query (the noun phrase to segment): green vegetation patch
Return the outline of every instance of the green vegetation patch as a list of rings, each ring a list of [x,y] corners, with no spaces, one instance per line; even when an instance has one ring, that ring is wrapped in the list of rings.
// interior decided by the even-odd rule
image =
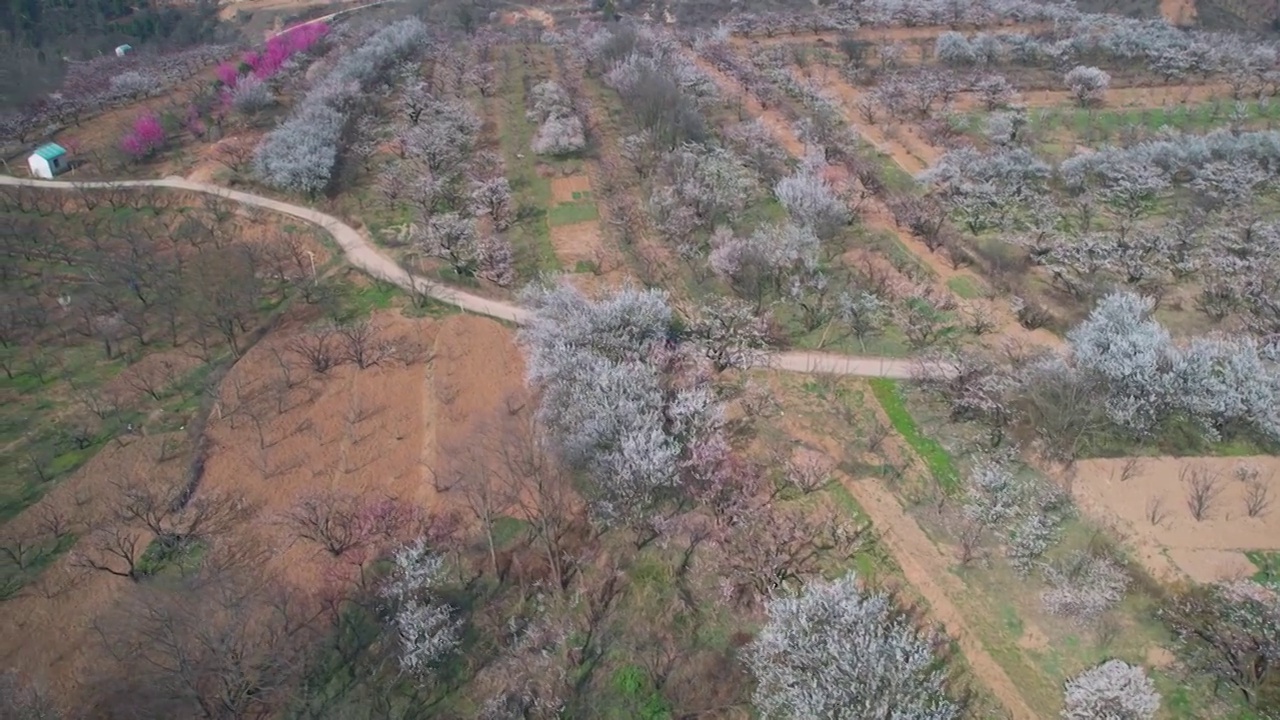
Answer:
[[[1273,584],[1280,583],[1280,551],[1264,551],[1254,550],[1244,552],[1247,559],[1259,569],[1253,576],[1254,580],[1260,583]]]
[[[906,406],[897,381],[887,378],[875,378],[868,381],[875,396],[885,411],[893,427],[919,455],[943,490],[949,493],[957,491],[959,486],[959,477],[953,459],[943,446],[934,439],[924,435]]]
[[[525,82],[529,68],[517,57],[512,57],[506,66],[511,68],[499,94],[492,100],[498,107],[490,113],[498,116],[498,136],[516,207],[516,220],[507,232],[516,256],[516,267],[519,277],[532,278],[543,272],[559,271],[559,264],[550,240],[547,212],[552,197],[550,180],[538,172],[538,159],[529,147],[536,129],[526,116],[526,101]]]
[[[612,675],[612,686],[619,702],[606,713],[608,717],[632,720],[670,720],[671,710],[644,669],[637,665],[631,664],[618,668]]]
[[[592,202],[567,202],[559,204],[552,208],[548,214],[548,222],[553,227],[593,221],[597,220],[599,216],[597,206]]]
[[[64,533],[55,537],[47,537],[41,541],[18,544],[10,544],[0,556],[0,601],[14,597],[26,584],[38,577],[41,572],[73,547],[77,539],[76,534]]]
[[[984,293],[982,289],[976,281],[971,276],[955,276],[947,281],[948,288],[958,296],[964,299],[969,300],[979,299],[983,297]]]
[[[198,539],[155,538],[150,542],[138,562],[137,568],[139,575],[154,576],[164,573],[186,574],[197,569],[207,548],[206,544]]]

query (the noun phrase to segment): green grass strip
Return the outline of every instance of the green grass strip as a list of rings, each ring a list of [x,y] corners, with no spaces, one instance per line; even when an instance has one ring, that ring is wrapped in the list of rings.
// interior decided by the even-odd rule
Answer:
[[[1243,553],[1260,570],[1252,576],[1256,582],[1270,584],[1280,582],[1280,552],[1254,550]]]
[[[923,460],[934,478],[945,492],[952,493],[959,488],[958,475],[952,458],[942,445],[935,440],[923,434],[906,406],[897,382],[888,378],[874,378],[869,380],[873,393],[885,411],[895,429]]]

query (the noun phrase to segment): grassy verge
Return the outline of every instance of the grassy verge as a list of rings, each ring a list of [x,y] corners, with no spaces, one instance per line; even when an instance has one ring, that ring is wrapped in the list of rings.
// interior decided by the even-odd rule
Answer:
[[[946,493],[955,493],[959,487],[959,477],[954,463],[950,455],[940,443],[923,433],[906,406],[897,381],[886,378],[875,378],[868,381],[873,393],[885,412],[894,428],[924,461],[934,479]]]
[[[947,285],[950,290],[962,299],[971,300],[979,299],[983,297],[983,291],[974,279],[968,276],[955,276],[947,281]]]
[[[1272,551],[1264,551],[1252,550],[1244,553],[1248,560],[1260,569],[1254,574],[1253,579],[1261,583],[1267,583],[1271,584],[1280,583],[1280,552]]]
[[[547,218],[549,225],[553,227],[578,223],[596,221],[599,217],[597,206],[591,201],[576,201],[560,203],[551,208]]]
[[[1245,429],[1227,428],[1221,440],[1213,441],[1205,437],[1202,429],[1194,422],[1182,417],[1174,417],[1166,420],[1155,428],[1150,437],[1139,442],[1119,431],[1104,431],[1097,433],[1083,446],[1081,457],[1112,458],[1138,456],[1163,456],[1186,457],[1210,456],[1223,457],[1243,457],[1276,454],[1280,449],[1273,443]]]
[[[503,84],[493,103],[499,126],[498,135],[517,209],[517,220],[507,232],[516,254],[517,274],[523,278],[532,278],[543,272],[552,272],[560,269],[550,238],[547,210],[551,203],[551,181],[537,172],[537,160],[529,146],[535,129],[526,117],[526,96],[524,84],[528,69],[515,49],[508,49],[507,67],[511,70],[505,74]]]

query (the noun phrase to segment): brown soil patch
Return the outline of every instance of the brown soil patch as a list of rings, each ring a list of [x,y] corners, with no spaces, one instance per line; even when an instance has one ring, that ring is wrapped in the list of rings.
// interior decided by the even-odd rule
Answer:
[[[1177,26],[1184,27],[1193,25],[1197,17],[1197,12],[1194,0],[1161,0],[1160,7],[1161,14],[1168,22]]]
[[[600,235],[600,229],[597,221],[587,221],[566,225],[554,226],[550,228],[550,240],[562,265],[571,269],[579,262],[595,263],[604,250]]]
[[[230,171],[224,161],[237,162],[231,158],[250,158],[262,135],[260,132],[245,132],[225,137],[217,142],[199,150],[199,158],[186,174],[186,179],[197,182],[214,183],[217,177]]]
[[[75,566],[69,553],[61,557],[19,595],[3,603],[4,622],[0,624],[0,667],[12,668],[46,683],[54,696],[65,702],[72,702],[79,682],[108,660],[93,628],[93,621],[111,608],[121,593],[129,588],[131,581],[99,572],[87,572]],[[45,495],[40,501],[3,527],[3,537],[30,538],[42,535],[41,518],[48,512],[59,512],[75,521],[76,532],[106,516],[114,497],[109,482],[126,480],[147,485],[181,483],[186,464],[179,458],[156,464],[163,445],[180,441],[181,433],[110,443],[79,470]]]
[[[433,388],[439,407],[434,424],[434,432],[438,447],[443,452],[459,449],[477,437],[483,423],[499,408],[517,408],[528,399],[524,384],[524,363],[511,330],[491,319],[467,315],[456,315],[442,322],[435,342]]]
[[[233,0],[224,4],[219,11],[219,17],[224,20],[232,20],[239,12],[254,13],[272,12],[280,13],[280,17],[275,19],[279,25],[285,13],[291,11],[298,11],[319,5],[327,5],[332,4],[332,0]],[[352,3],[353,7],[363,3]]]
[[[555,177],[550,180],[552,204],[557,204],[582,200],[581,193],[592,191],[589,175],[582,174],[565,177]],[[579,197],[574,197],[574,192],[579,193]]]
[[[1148,649],[1145,662],[1149,666],[1157,668],[1162,668],[1171,666],[1176,660],[1176,656],[1169,650],[1163,647],[1155,646]]]
[[[207,462],[201,492],[224,492],[243,499],[258,510],[251,522],[260,527],[271,567],[293,585],[315,587],[324,583],[333,563],[311,543],[297,543],[278,521],[298,500],[312,492],[331,490],[390,497],[415,507],[431,508],[433,493],[420,462],[424,438],[423,398],[430,346],[436,333],[435,321],[407,319],[391,312],[375,316],[379,341],[396,348],[394,358],[362,371],[352,364],[339,365],[324,375],[314,374],[288,346],[296,333],[278,333],[259,343],[235,366],[224,381],[208,433],[214,449]],[[277,355],[290,365],[289,381]]]
[[[458,315],[442,321],[407,318],[391,312],[375,315],[379,344],[394,348],[392,357],[364,370],[345,363],[321,375],[309,370],[289,347],[305,320],[300,309],[236,363],[222,385],[207,429],[210,448],[197,498],[223,493],[240,500],[248,514],[226,537],[234,545],[252,545],[263,554],[266,570],[295,586],[320,592],[351,579],[358,557],[331,558],[311,542],[296,540],[280,519],[300,497],[319,490],[361,492],[374,499],[395,498],[418,510],[442,510],[429,469],[438,457],[437,448],[456,448],[476,431],[477,418],[504,412],[523,398],[523,366],[509,329],[492,320]],[[4,603],[5,622],[0,624],[0,667],[11,667],[48,684],[57,697],[74,704],[78,687],[107,661],[93,627],[133,586],[129,580],[98,572],[87,574],[72,563],[74,551],[58,560],[17,597]],[[189,453],[173,451],[184,442],[184,432],[164,436],[132,437],[112,443],[23,514],[4,525],[3,537],[39,536],[48,510],[59,510],[83,527],[107,517],[116,500],[110,481],[117,479],[173,488],[183,483]],[[170,357],[154,355],[130,370],[137,375],[160,371]]]
[[[1071,489],[1079,506],[1086,512],[1111,525],[1134,547],[1136,555],[1158,578],[1183,574],[1200,583],[1251,575],[1255,570],[1241,553],[1246,550],[1280,550],[1280,514],[1273,509],[1259,517],[1248,517],[1245,506],[1246,483],[1235,477],[1236,469],[1246,464],[1260,470],[1257,481],[1269,488],[1270,498],[1280,496],[1280,458],[1263,456],[1244,458],[1143,458],[1128,479],[1124,479],[1125,459],[1080,461]],[[1188,506],[1187,485],[1181,478],[1183,471],[1202,467],[1215,478],[1217,493],[1204,520],[1195,520]]]
[[[548,30],[554,30],[555,24],[555,20],[553,16],[544,10],[536,8],[522,8],[515,11],[510,11],[502,13],[500,21],[503,25],[514,25],[525,20],[540,24]]]

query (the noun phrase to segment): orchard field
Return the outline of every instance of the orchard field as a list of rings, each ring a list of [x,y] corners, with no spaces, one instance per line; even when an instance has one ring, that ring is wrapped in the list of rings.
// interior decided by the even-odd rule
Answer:
[[[1280,46],[1267,38],[1197,29],[1196,6],[1179,2],[1088,8],[1020,0],[864,0],[827,6],[390,4],[298,8],[317,20],[246,33],[222,43],[72,63],[60,91],[0,115],[7,167],[18,178],[34,145],[58,141],[74,160],[62,187],[0,183],[0,236],[5,254],[0,444],[0,713],[3,717],[330,718],[1272,718],[1280,711],[1280,478],[1280,130]]]

